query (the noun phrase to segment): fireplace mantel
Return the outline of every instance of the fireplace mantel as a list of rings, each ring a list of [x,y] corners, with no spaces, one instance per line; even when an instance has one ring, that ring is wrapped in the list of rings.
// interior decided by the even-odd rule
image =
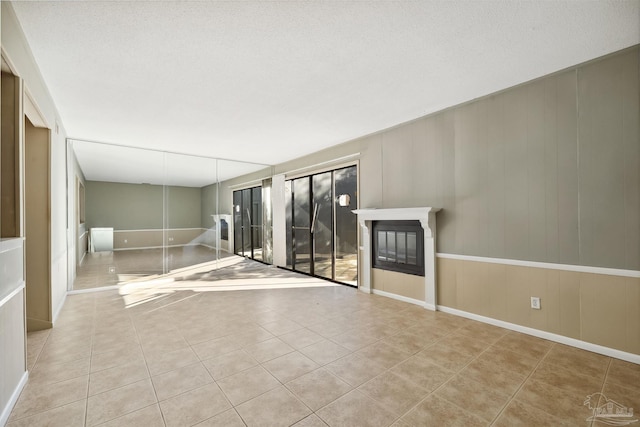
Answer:
[[[371,280],[372,244],[371,237],[372,221],[401,220],[419,220],[424,230],[425,299],[424,307],[431,310],[436,310],[436,279],[435,256],[436,219],[435,214],[441,209],[430,207],[412,208],[372,209],[359,209],[352,212],[357,215],[362,231],[364,253],[362,259],[362,278],[359,289],[367,294],[372,292]]]

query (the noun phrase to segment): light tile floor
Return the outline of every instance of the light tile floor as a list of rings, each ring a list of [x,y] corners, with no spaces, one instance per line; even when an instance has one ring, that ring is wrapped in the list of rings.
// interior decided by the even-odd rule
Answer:
[[[232,255],[224,251],[219,251],[198,245],[193,246],[171,247],[166,248],[127,250],[103,252],[87,253],[77,270],[77,274],[74,284],[74,290],[80,290],[108,286],[113,286],[133,278],[162,274],[164,269],[175,270],[203,263],[210,263],[218,258],[222,259]]]
[[[532,426],[589,425],[590,410],[584,403],[588,396],[599,392],[627,407],[640,408],[640,366],[440,312],[431,312],[409,304],[339,286],[286,289],[248,290],[229,292],[197,292],[179,289],[147,302],[127,307],[117,290],[69,296],[55,329],[28,334],[29,380],[10,417],[8,427],[27,426],[328,426]],[[264,267],[265,277],[275,270]]]

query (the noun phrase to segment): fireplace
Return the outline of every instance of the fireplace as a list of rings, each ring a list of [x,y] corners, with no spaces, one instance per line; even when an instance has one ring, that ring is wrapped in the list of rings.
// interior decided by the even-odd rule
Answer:
[[[424,261],[424,231],[419,220],[413,220],[395,221],[386,220],[372,222],[372,267],[385,270],[420,276],[425,276]]]
[[[441,209],[430,207],[419,208],[367,209],[361,209],[353,211],[357,216],[362,232],[361,279],[359,289],[364,292],[373,293],[373,288],[371,284],[372,268],[381,268],[403,273],[424,276],[425,300],[418,303],[431,310],[436,310],[436,279],[435,256],[435,214]]]

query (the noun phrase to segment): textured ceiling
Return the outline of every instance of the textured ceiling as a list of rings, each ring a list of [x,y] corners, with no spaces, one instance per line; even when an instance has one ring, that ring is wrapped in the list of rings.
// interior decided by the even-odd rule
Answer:
[[[276,164],[509,87],[640,42],[640,1],[508,1],[332,1],[120,2],[116,1],[16,2],[14,8],[70,137],[262,163]]]
[[[264,165],[178,154],[105,144],[101,144],[79,140],[71,140],[72,146],[77,159],[85,175],[88,180],[140,184],[167,185],[190,187],[202,187],[243,175],[269,168]]]

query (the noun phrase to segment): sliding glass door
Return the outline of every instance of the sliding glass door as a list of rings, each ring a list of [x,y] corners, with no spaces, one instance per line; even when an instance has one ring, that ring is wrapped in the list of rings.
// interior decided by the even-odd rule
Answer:
[[[312,176],[313,202],[312,226],[311,230],[313,239],[313,265],[314,269],[313,274],[325,278],[330,279],[334,279],[333,268],[333,236],[334,234],[332,196],[333,192],[332,185],[332,172],[328,172]]]
[[[285,187],[287,216],[287,266],[297,271],[356,286],[357,282],[357,224],[356,217],[351,211],[357,208],[357,166],[350,167],[299,178],[287,181]]]
[[[262,187],[254,187],[233,192],[234,213],[234,253],[238,255],[248,257],[256,260],[263,261],[263,250],[262,195]]]
[[[335,232],[334,251],[334,280],[352,285],[357,287],[358,255],[358,227],[357,216],[351,211],[358,208],[357,197],[357,170],[355,166],[334,171],[334,210],[335,214],[334,221]]]
[[[311,211],[309,177],[306,177],[293,180],[292,185],[293,224],[292,228],[293,242],[293,269],[306,273],[313,274],[311,259]]]

